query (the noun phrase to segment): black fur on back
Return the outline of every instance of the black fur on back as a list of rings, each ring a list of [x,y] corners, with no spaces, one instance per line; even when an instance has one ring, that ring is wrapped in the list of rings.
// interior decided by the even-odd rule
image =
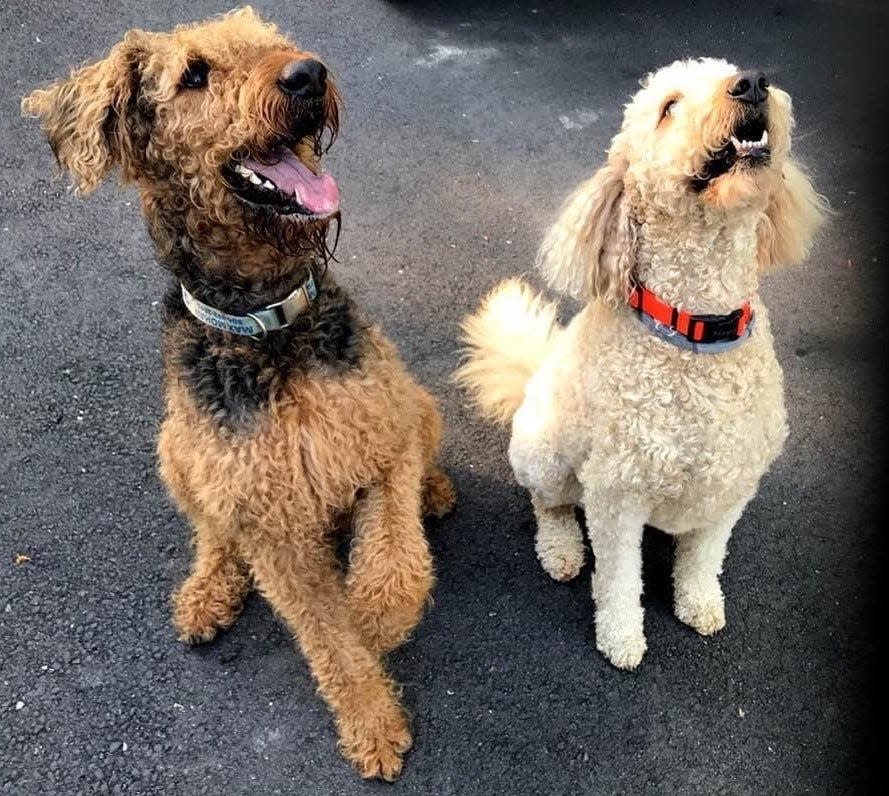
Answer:
[[[318,297],[289,327],[271,332],[262,340],[222,332],[194,318],[185,306],[178,283],[172,284],[164,300],[164,346],[168,377],[176,378],[191,391],[198,405],[215,419],[219,426],[229,431],[247,430],[293,372],[322,368],[344,371],[358,366],[363,325],[352,301],[329,277],[316,274]],[[225,287],[205,283],[186,286],[200,300],[229,313],[241,314],[260,305],[242,295],[226,294]]]

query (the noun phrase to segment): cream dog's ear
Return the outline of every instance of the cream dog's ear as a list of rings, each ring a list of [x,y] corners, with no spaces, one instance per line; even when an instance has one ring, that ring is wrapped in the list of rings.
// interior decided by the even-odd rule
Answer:
[[[22,100],[21,107],[23,114],[41,119],[44,132],[60,166],[70,172],[78,193],[86,194],[95,188],[115,165],[126,165],[130,144],[127,127],[128,105],[138,86],[137,62],[142,50],[143,32],[131,31],[122,42],[114,47],[106,58],[73,71],[69,78],[57,81],[46,88],[36,90]]]
[[[775,192],[771,195],[768,206],[758,225],[758,261],[761,269],[800,264],[807,256],[815,234],[830,211],[826,198],[817,193],[810,179],[795,161],[789,159],[783,166],[781,183]]]
[[[545,236],[537,257],[537,266],[553,289],[583,301],[599,297],[613,303],[624,301],[629,290],[629,282],[633,264],[632,251],[632,230],[623,200],[625,175],[628,165],[626,158],[613,147],[608,161],[592,178],[582,183],[566,201],[557,220]]]

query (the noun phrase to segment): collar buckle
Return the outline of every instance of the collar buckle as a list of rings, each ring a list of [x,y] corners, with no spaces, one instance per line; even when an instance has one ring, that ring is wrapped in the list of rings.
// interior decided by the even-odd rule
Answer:
[[[700,321],[700,333],[693,342],[711,343],[737,339],[739,335],[739,323],[744,312],[743,308],[739,308],[726,315],[691,315],[693,325]]]

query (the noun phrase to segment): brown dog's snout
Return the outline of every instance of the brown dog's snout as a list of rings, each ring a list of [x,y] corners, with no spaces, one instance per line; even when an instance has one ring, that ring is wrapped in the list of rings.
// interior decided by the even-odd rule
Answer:
[[[728,90],[728,94],[735,100],[751,104],[759,104],[767,100],[769,84],[764,72],[748,71],[736,75]]]
[[[278,86],[282,92],[289,96],[305,99],[312,99],[322,97],[326,91],[327,71],[323,64],[314,59],[309,58],[289,62],[283,67],[277,81]]]

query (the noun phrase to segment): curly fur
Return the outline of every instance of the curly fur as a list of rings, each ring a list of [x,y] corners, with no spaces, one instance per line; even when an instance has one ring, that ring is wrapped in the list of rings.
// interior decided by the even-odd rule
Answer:
[[[580,530],[570,509],[583,505],[596,562],[593,578],[597,646],[616,667],[637,667],[647,647],[643,630],[641,552],[642,527],[648,522],[676,536],[673,601],[677,617],[703,634],[715,633],[726,621],[719,579],[730,533],[772,461],[779,455],[787,434],[781,371],[774,353],[768,313],[757,293],[761,270],[802,261],[828,208],[790,154],[791,106],[787,93],[771,87],[767,107],[771,158],[768,164],[708,176],[708,165],[725,144],[746,108],[727,94],[738,69],[722,60],[679,61],[649,76],[626,109],[623,125],[611,144],[607,163],[573,193],[542,244],[537,264],[552,288],[587,302],[566,328],[555,326],[555,310],[516,279],[499,285],[463,326],[467,357],[456,376],[488,417],[513,421],[509,457],[518,482],[530,490],[538,525],[536,550],[546,571],[559,581],[576,575],[584,561]],[[647,331],[627,304],[629,290],[640,281],[669,303],[697,314],[726,314],[750,299],[757,317],[754,332],[742,346],[720,354],[698,354],[675,347]]]
[[[361,320],[349,297],[326,275],[328,220],[295,220],[245,204],[230,191],[223,167],[237,156],[259,158],[283,138],[293,142],[294,153],[313,169],[323,153],[322,133],[337,134],[339,97],[332,81],[321,98],[295,101],[276,86],[283,65],[310,56],[247,8],[205,23],[181,26],[169,33],[129,32],[107,57],[24,99],[23,111],[39,117],[61,168],[70,172],[79,193],[88,193],[116,168],[123,182],[136,182],[159,262],[200,299],[228,312],[240,313],[286,296],[313,269],[320,284],[318,300],[287,329],[257,341],[211,330],[187,314],[175,289],[167,299],[164,338],[166,412],[158,442],[160,474],[175,501],[194,527],[195,558],[191,574],[173,595],[173,622],[183,642],[207,641],[234,622],[253,581],[292,630],[336,719],[341,749],[364,777],[396,778],[412,738],[393,683],[383,668],[381,654],[404,641],[421,618],[435,577],[420,514],[444,514],[454,502],[452,486],[437,464],[442,425],[434,399],[407,374],[394,348],[376,327]],[[184,89],[181,75],[198,58],[210,64],[209,84],[204,88]],[[352,549],[345,572],[337,560],[335,537],[345,526],[353,531]]]

